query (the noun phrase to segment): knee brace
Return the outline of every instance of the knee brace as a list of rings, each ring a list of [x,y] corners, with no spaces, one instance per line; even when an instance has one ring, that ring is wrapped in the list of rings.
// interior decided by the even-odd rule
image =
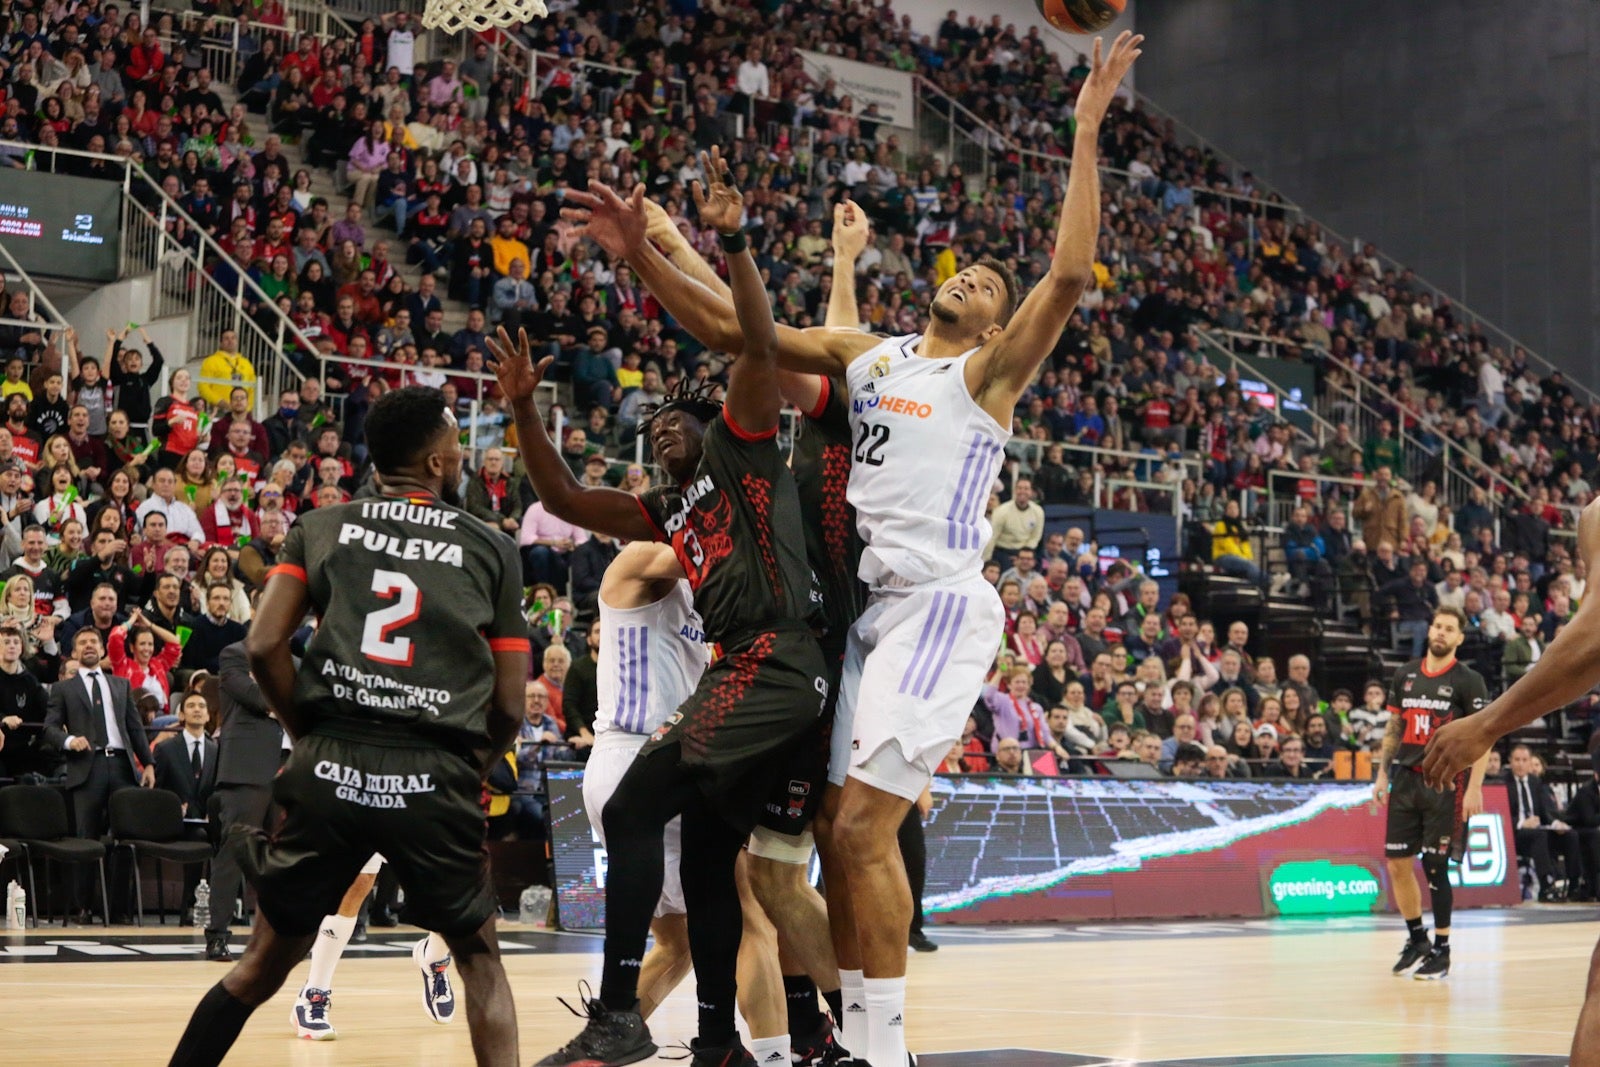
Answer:
[[[1424,854],[1421,861],[1432,897],[1432,909],[1435,916],[1435,928],[1450,929],[1453,901],[1453,890],[1448,877],[1448,858],[1444,855]]]

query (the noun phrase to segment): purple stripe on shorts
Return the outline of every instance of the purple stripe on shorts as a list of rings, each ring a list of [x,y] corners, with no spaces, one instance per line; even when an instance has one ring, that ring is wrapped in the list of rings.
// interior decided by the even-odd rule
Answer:
[[[614,711],[615,724],[620,729],[630,731],[631,705],[630,699],[632,679],[629,655],[629,627],[617,627],[616,638],[618,652],[617,669],[618,680],[616,704]]]
[[[967,509],[965,498],[971,488],[983,438],[975,435],[972,441],[947,513],[947,548],[957,548],[957,533],[962,525],[956,520],[958,516],[964,515]],[[961,547],[966,547],[964,532]]]
[[[948,648],[953,639],[954,633],[950,626],[950,619],[959,598],[949,593],[936,594],[941,600],[935,603],[930,613],[930,619],[937,617],[934,633],[910,690],[912,695],[925,698],[924,691],[937,679],[943,668],[943,659],[948,656]]]
[[[929,650],[937,615],[942,601],[946,594],[942,592],[935,592],[932,608],[925,618],[914,653],[904,672],[898,691],[903,694],[912,690],[914,676],[919,672],[921,662]]]
[[[638,729],[636,722],[637,702],[636,698],[637,682],[636,637],[637,631],[636,627],[625,627],[621,633],[621,654],[625,669],[621,719],[624,729],[634,732]]]
[[[965,596],[950,598],[956,601],[955,614],[943,645],[933,660],[935,670],[918,695],[923,699],[931,698],[961,631],[961,627],[968,602]]]
[[[619,663],[619,703],[617,716],[618,724],[623,730],[631,732],[636,729],[633,724],[634,712],[634,701],[633,697],[636,674],[632,653],[633,627],[621,627],[618,631]]]

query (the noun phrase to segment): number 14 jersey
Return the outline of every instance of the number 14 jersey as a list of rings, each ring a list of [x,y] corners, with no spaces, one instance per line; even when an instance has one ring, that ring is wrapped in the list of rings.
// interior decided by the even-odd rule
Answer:
[[[1488,703],[1486,683],[1480,674],[1454,659],[1441,673],[1429,674],[1425,668],[1425,660],[1417,659],[1407,663],[1396,672],[1389,687],[1388,708],[1390,714],[1401,718],[1403,726],[1402,743],[1395,763],[1401,766],[1415,767],[1421,764],[1429,740],[1434,732],[1458,718],[1481,711]]]
[[[847,369],[853,449],[847,500],[856,508],[858,529],[865,545],[859,577],[873,589],[887,584],[916,585],[979,574],[991,529],[985,509],[1010,436],[975,400],[965,384],[965,367],[977,348],[953,358],[933,359],[917,356],[921,334],[889,338],[853,361]]]

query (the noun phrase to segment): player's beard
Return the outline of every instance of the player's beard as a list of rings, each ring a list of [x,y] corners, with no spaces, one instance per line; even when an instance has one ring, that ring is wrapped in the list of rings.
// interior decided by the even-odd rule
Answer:
[[[463,506],[463,500],[459,487],[459,479],[448,479],[443,482],[439,495],[440,500],[447,505],[458,508]]]
[[[1441,644],[1434,643],[1429,645],[1429,652],[1433,658],[1442,660],[1450,657],[1452,650],[1448,647]]]
[[[954,324],[959,322],[959,313],[940,297],[935,297],[930,305],[930,314],[945,324]]]

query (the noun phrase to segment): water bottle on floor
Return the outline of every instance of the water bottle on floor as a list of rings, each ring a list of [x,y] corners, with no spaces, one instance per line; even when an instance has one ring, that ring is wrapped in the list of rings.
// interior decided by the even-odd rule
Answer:
[[[5,925],[11,929],[22,930],[26,928],[27,908],[27,901],[26,892],[18,882],[14,880],[8,884],[6,896]]]
[[[519,919],[522,924],[542,927],[547,924],[549,910],[552,894],[550,888],[540,885],[531,885],[523,891],[519,899]]]
[[[209,928],[211,913],[211,891],[207,880],[203,879],[196,886],[193,913],[194,926],[201,929]]]

